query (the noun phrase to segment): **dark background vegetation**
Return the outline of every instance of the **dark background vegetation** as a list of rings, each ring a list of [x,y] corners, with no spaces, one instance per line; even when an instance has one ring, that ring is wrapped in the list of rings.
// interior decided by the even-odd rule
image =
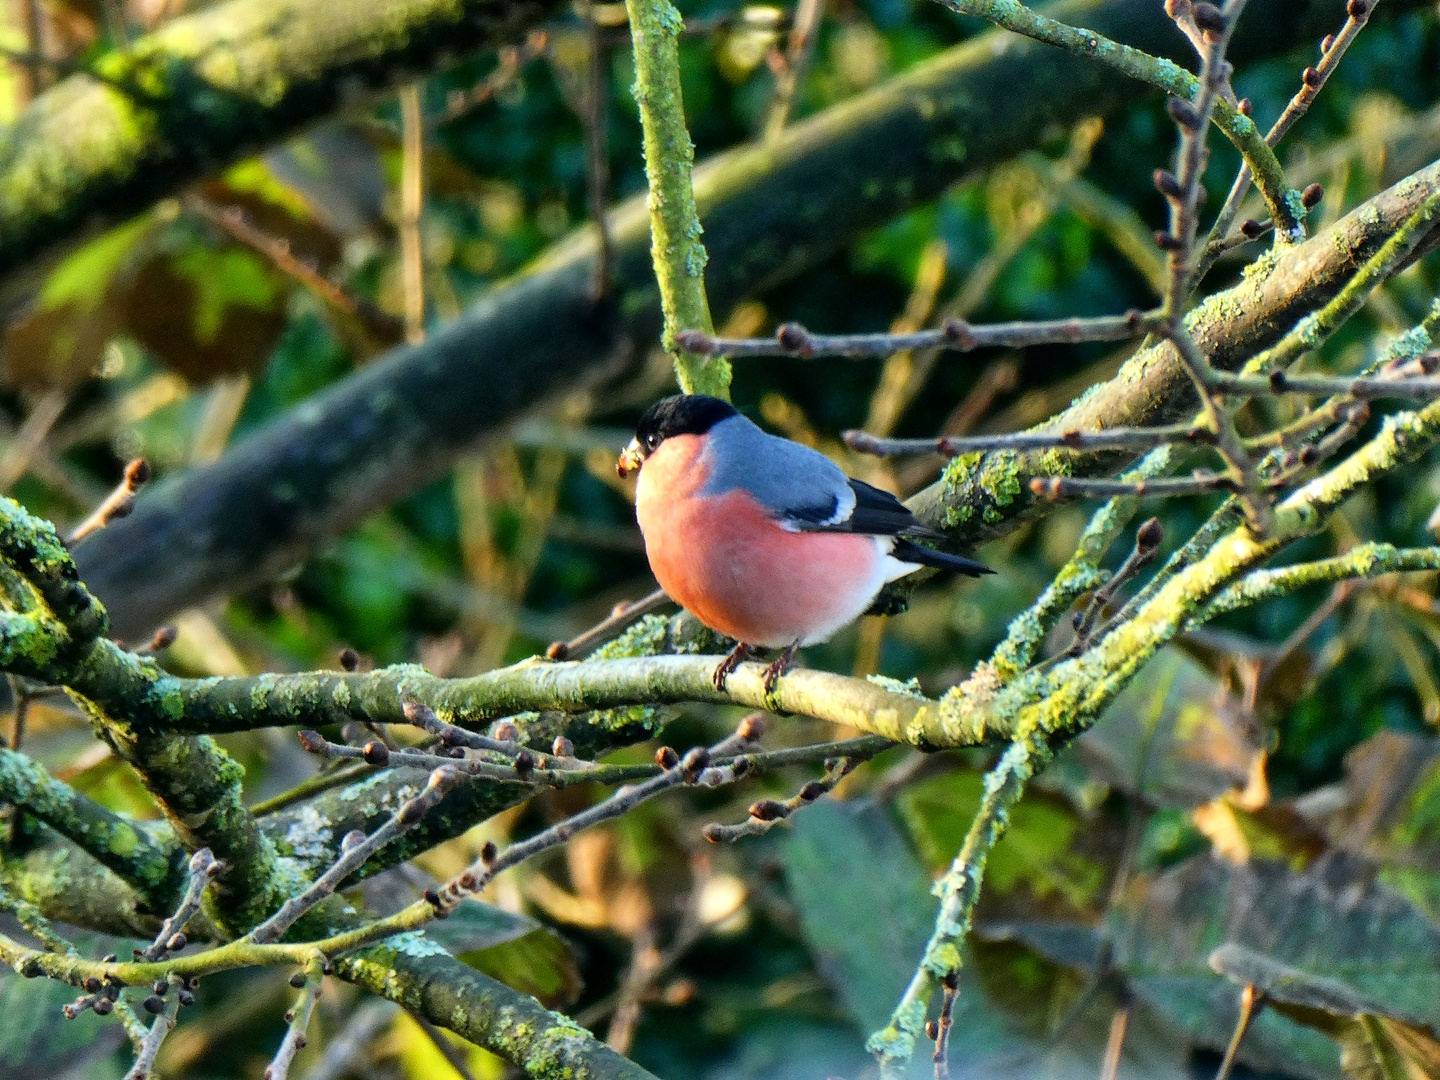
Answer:
[[[1327,911],[1335,971],[1396,941],[1313,883],[1328,872],[1377,876],[1408,903],[1384,915],[1440,934],[1440,618],[1433,575],[1366,583],[1340,597],[1305,640],[1280,646],[1331,595],[1326,589],[1248,611],[1169,647],[1023,803],[990,865],[954,1048],[957,1062],[988,1076],[1094,1076],[1116,1010],[1132,1008],[1121,1076],[1210,1076],[1233,1021],[1234,988],[1204,967],[1207,935],[1251,889],[1293,890],[1295,905]],[[500,881],[489,899],[535,920],[521,937],[466,955],[590,1023],[668,1080],[861,1076],[861,1036],[885,1021],[933,919],[927,880],[949,862],[978,798],[984,751],[922,756],[896,749],[857,771],[839,794],[765,837],[716,848],[699,839],[704,822],[738,820],[757,790],[666,798]],[[394,102],[336,117],[87,242],[48,273],[37,300],[5,325],[0,420],[0,484],[29,507],[62,523],[78,520],[137,455],[164,477],[203,463],[392,345],[402,304],[397,233],[400,113]],[[194,675],[333,667],[344,645],[376,665],[416,660],[441,673],[467,674],[528,656],[653,588],[613,454],[645,404],[670,390],[668,361],[642,346],[607,382],[557,401],[264,586],[183,615],[167,666]],[[1132,105],[1083,131],[1046,131],[1031,156],[970,176],[787,285],[715,315],[739,333],[766,332],[785,319],[833,332],[883,330],[910,304],[923,320],[963,293],[975,322],[1110,313],[1155,303],[1153,282],[1115,237],[1144,247],[1165,213],[1149,173],[1169,160],[1175,135],[1158,96],[1136,89]],[[546,48],[486,102],[437,128],[426,144],[423,243],[428,322],[442,324],[585,220],[584,30],[572,14],[551,24]],[[1296,182],[1323,182],[1329,221],[1440,150],[1440,24],[1430,6],[1375,19],[1281,154]],[[810,666],[890,676],[942,692],[983,656],[1072,551],[1086,508],[1072,504],[982,550],[994,578],[930,583],[902,616],[853,628],[805,657]],[[981,431],[1017,428],[1046,417],[1119,364],[1108,344],[943,355],[900,415],[896,434],[932,434],[964,403]],[[801,118],[863,91],[983,28],[918,0],[830,0],[795,110]],[[866,422],[885,362],[783,359],[737,363],[733,398],[756,421],[876,475],[839,445],[837,432]],[[683,42],[684,95],[699,158],[757,136],[774,90],[761,12]],[[159,1061],[165,1076],[258,1076],[281,1032],[282,985],[263,970],[209,979]],[[58,1019],[65,988],[26,983],[0,974],[0,1077],[119,1077],[130,1061],[114,1024]],[[24,748],[81,791],[127,813],[149,813],[145,792],[74,712],[52,701],[32,708]],[[1306,552],[1342,551],[1354,536],[1415,545],[1440,494],[1440,463],[1431,460],[1356,497]],[[1416,323],[1437,291],[1433,258],[1391,281],[1323,354],[1340,371],[1376,337]],[[351,318],[195,210],[192,198],[232,207],[383,315]],[[617,200],[644,188],[628,51],[617,35],[607,61],[608,158]],[[1336,1044],[1269,1014],[1248,1042],[1249,1067],[1286,1076],[1336,1076]],[[443,1077],[450,1068],[414,1022],[386,1013],[353,1075]],[[460,869],[486,838],[521,835],[596,796],[575,790],[542,796],[417,860],[439,878]],[[277,794],[314,769],[287,732],[225,736],[255,801]],[[115,46],[98,7],[57,1],[41,9],[51,52],[82,63]],[[1315,46],[1239,68],[1235,87],[1267,121],[1293,92]],[[356,1020],[360,995],[340,985],[326,992],[299,1073]],[[426,76],[420,94],[430,117],[497,67],[491,53]],[[691,706],[677,712],[667,742],[713,740],[734,715]],[[663,965],[615,1027],[610,1006],[627,971],[658,959]],[[1173,537],[1203,521],[1213,498],[1155,505]],[[14,60],[0,76],[0,115],[15,116],[31,76]],[[1238,161],[1215,139],[1206,185],[1217,202]],[[827,738],[818,721],[774,725],[780,743]],[[931,478],[923,465],[901,464],[890,478],[906,494]],[[692,24],[743,13],[726,4],[685,4]],[[1133,217],[1095,216],[1096,191],[1131,209]],[[409,898],[405,877],[393,871],[367,887]],[[500,1062],[469,1048],[475,1076],[501,1076]],[[793,792],[800,774],[767,776],[766,790]],[[25,47],[19,3],[3,40]],[[1063,187],[1053,171],[1068,154],[1079,179]],[[1429,993],[1435,979],[1397,983],[1397,994]],[[1239,261],[1221,264],[1211,284],[1238,273]],[[178,14],[131,11],[132,23]]]

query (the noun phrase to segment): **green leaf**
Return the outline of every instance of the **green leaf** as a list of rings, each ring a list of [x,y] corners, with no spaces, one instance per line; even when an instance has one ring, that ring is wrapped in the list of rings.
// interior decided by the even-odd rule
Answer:
[[[1163,651],[1146,666],[1144,678],[1134,680],[1118,695],[1097,724],[1082,736],[1074,750],[1093,777],[1158,806],[1189,807],[1200,805],[1246,783],[1261,749],[1252,727],[1239,716],[1218,680],[1192,659],[1173,648]]]
[[[1253,986],[1265,993],[1265,1004],[1297,1022],[1329,1035],[1341,1045],[1341,1068],[1350,1080],[1423,1080],[1440,1075],[1440,1045],[1431,1029],[1408,1023],[1395,1015],[1387,1003],[1365,997],[1340,981],[1315,976],[1239,945],[1227,944],[1210,955],[1210,967],[1241,986]]]
[[[542,928],[540,924],[527,916],[507,911],[494,905],[467,898],[445,919],[432,921],[426,928],[426,937],[456,955],[480,952],[515,940]]]
[[[574,954],[567,942],[548,928],[541,927],[482,949],[456,954],[460,961],[508,986],[531,995],[550,1007],[568,1004],[578,996],[582,982]]]
[[[929,893],[929,877],[890,818],[879,808],[865,801],[838,802],[821,801],[797,815],[785,849],[787,881],[818,968],[837,991],[849,1015],[866,1032],[883,1028],[915,969],[933,927],[938,902]],[[954,1061],[974,1061],[1016,1045],[1006,1020],[989,1004],[966,964],[955,1012],[957,1028],[967,1034],[953,1046]]]
[[[80,312],[87,313],[105,298],[115,275],[127,265],[130,256],[155,227],[157,221],[151,214],[144,214],[129,222],[107,232],[86,244],[63,260],[49,275],[39,295],[39,306],[44,309],[53,309],[68,305],[77,305]]]
[[[1402,896],[1362,882],[1326,878],[1324,863],[1301,875],[1280,864],[1255,862],[1237,867],[1207,856],[1197,856],[1159,876],[1134,882],[1112,921],[1115,962],[1138,997],[1176,1023],[1201,1045],[1221,1050],[1229,1040],[1237,1012],[1237,991],[1211,971],[1208,958],[1224,945],[1238,945],[1269,960],[1339,986],[1357,1007],[1383,1001],[1391,1016],[1412,1024],[1432,1027],[1440,1018],[1440,930]],[[1242,1046],[1241,1059],[1254,1067],[1308,1076],[1333,1076],[1336,1064],[1334,1049],[1274,1010],[1262,1013]]]
[[[1056,896],[1074,909],[1085,910],[1098,895],[1108,873],[1104,864],[1073,848],[1089,824],[1062,799],[1043,792],[1033,792],[1011,811],[1009,828],[987,860],[985,888],[988,894],[1008,895],[1023,887],[1038,900]],[[927,867],[937,872],[948,865],[961,844],[979,806],[984,776],[976,770],[963,770],[907,787],[897,800],[897,807]]]

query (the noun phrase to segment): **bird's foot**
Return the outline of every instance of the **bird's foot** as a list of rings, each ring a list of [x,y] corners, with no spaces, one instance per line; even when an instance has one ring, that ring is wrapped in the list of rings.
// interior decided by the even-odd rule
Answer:
[[[718,691],[725,692],[727,679],[741,664],[750,658],[752,647],[744,642],[738,642],[735,647],[716,668],[712,676],[712,683]]]
[[[779,657],[765,668],[762,676],[765,698],[770,699],[780,678],[786,673],[793,663],[799,644],[798,640],[790,644]]]

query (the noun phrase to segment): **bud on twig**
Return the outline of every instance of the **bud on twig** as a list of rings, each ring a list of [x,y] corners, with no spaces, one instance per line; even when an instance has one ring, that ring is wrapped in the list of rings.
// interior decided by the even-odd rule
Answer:
[[[1191,13],[1197,27],[1208,34],[1221,35],[1225,32],[1228,26],[1228,22],[1219,8],[1204,0],[1192,4]]]
[[[1182,128],[1192,132],[1198,130],[1200,126],[1200,118],[1190,102],[1174,96],[1167,99],[1167,110],[1173,121]]]
[[[362,750],[362,759],[368,764],[379,767],[383,767],[389,764],[390,756],[390,749],[385,743],[378,741],[371,741],[366,743]]]
[[[748,815],[762,821],[772,821],[787,817],[790,811],[783,803],[773,799],[763,799],[752,804],[748,810]]]
[[[1163,539],[1163,527],[1158,517],[1152,517],[1139,528],[1136,535],[1136,547],[1143,553],[1150,553],[1160,546]]]

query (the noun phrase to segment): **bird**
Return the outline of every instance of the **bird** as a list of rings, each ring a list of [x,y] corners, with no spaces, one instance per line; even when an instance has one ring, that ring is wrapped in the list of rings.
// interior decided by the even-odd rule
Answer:
[[[784,650],[763,672],[767,695],[802,647],[825,641],[866,612],[886,584],[927,566],[977,577],[993,571],[979,562],[924,546],[912,538],[939,539],[944,535],[923,525],[894,495],[849,476],[819,451],[765,432],[728,402],[705,394],[679,394],[655,402],[640,418],[635,435],[616,461],[621,478],[637,472],[635,506],[649,565],[662,590],[705,625],[738,642],[712,675],[715,687],[723,692],[729,675],[758,648]]]

